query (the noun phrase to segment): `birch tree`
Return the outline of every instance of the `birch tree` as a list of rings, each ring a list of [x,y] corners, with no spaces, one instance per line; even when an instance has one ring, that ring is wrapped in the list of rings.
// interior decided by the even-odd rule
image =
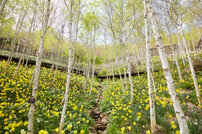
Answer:
[[[148,24],[148,20],[147,15],[148,17],[147,5],[146,0],[144,0],[145,18],[144,16],[145,22],[145,37],[146,49],[147,69],[147,74],[149,94],[149,98],[150,112],[150,117],[151,133],[154,134],[155,134],[156,130],[156,122],[155,105],[154,101],[155,96],[152,84],[152,77],[153,79],[150,67],[150,59],[151,55],[150,52],[149,39]]]
[[[12,79],[14,79],[17,74],[19,68],[21,63],[22,59],[24,59],[24,54],[28,46],[29,39],[31,34],[31,31],[36,20],[34,19],[36,19],[37,9],[37,3],[38,2],[34,1],[34,11],[31,21],[29,29],[27,34],[26,37],[23,50],[22,51],[22,55],[21,55],[19,60],[18,63],[17,67],[13,75]]]
[[[41,65],[43,51],[44,39],[47,29],[48,22],[50,13],[50,2],[52,1],[48,0],[47,1],[47,7],[46,12],[42,25],[42,31],[41,36],[40,47],[36,55],[37,55],[36,61],[36,65],[34,73],[35,74],[34,77],[33,87],[32,92],[32,96],[30,98],[30,109],[28,115],[28,132],[29,134],[33,134],[34,132],[33,124],[34,122],[34,116],[35,104],[37,97],[37,93],[39,82],[40,69]]]
[[[180,27],[181,36],[182,34],[183,41],[185,48],[188,59],[191,72],[194,83],[195,88],[197,96],[199,106],[201,104],[200,91],[199,89],[197,80],[194,67],[192,61],[188,47],[187,42],[185,38],[184,31],[183,32],[181,17],[179,19],[180,24],[179,29]]]
[[[69,88],[71,75],[72,61],[72,50],[73,42],[72,37],[73,39],[72,34],[72,29],[73,13],[73,8],[74,0],[72,0],[69,2],[69,6],[66,2],[65,0],[65,4],[68,9],[69,7],[69,16],[70,14],[69,23],[69,52],[68,65],[68,69],[66,79],[66,86],[64,98],[64,103],[63,108],[61,114],[60,123],[59,130],[59,134],[61,134],[62,131],[64,126],[65,116],[67,106],[68,102],[69,92]]]
[[[107,7],[111,9],[109,10],[105,10],[108,16],[109,22],[107,25],[110,29],[112,34],[113,42],[113,43],[115,47],[115,53],[116,57],[115,62],[118,62],[115,64],[119,65],[119,58],[118,54],[117,39],[116,39],[117,37],[115,32],[115,28],[114,24],[116,24],[113,20],[114,15],[113,17],[114,12],[113,14],[110,12],[113,12],[113,8],[111,4],[107,2],[105,3],[106,9]],[[120,67],[118,67],[118,69],[120,80],[122,85],[122,89],[124,92],[124,88],[123,79],[122,79]]]
[[[170,96],[173,103],[174,108],[180,128],[180,133],[183,134],[188,134],[189,132],[187,122],[183,111],[182,110],[181,105],[178,98],[177,93],[176,93],[173,79],[169,66],[163,45],[163,43],[162,36],[160,34],[158,25],[155,11],[153,9],[152,5],[151,0],[147,0],[146,3],[148,6],[148,10],[152,24],[154,35],[155,33],[155,40],[156,40],[159,53],[159,54],[161,61],[165,77],[166,77],[166,81],[168,86]]]
[[[91,83],[89,97],[90,97],[92,91],[94,79],[95,62],[96,57],[95,53],[96,43],[96,32],[98,28],[99,23],[98,16],[96,16],[94,12],[92,13],[90,13],[90,12],[86,14],[83,19],[84,19],[84,22],[85,28],[89,34],[90,33],[92,32],[93,34],[93,38],[92,47],[91,47],[93,51],[92,50],[93,59],[92,68]]]
[[[187,41],[185,37],[185,34],[184,34],[182,17],[185,11],[188,10],[189,7],[186,7],[186,5],[183,9],[183,1],[181,4],[177,2],[176,3],[174,6],[173,3],[168,2],[170,5],[170,7],[175,14],[174,14],[176,17],[176,21],[172,22],[175,23],[178,27],[178,28],[180,31],[181,37],[182,35],[183,44],[185,48],[186,54],[188,59],[189,65],[191,72],[192,78],[194,82],[195,89],[197,97],[198,103],[200,106],[201,102],[200,93],[197,80],[194,68],[190,54]],[[171,15],[168,16],[172,17]]]
[[[177,70],[180,80],[181,82],[183,78],[182,77],[182,76],[180,68],[176,54],[176,51],[173,46],[171,35],[169,25],[168,19],[168,15],[167,12],[168,14],[168,9],[165,8],[167,7],[163,7],[166,9],[163,9],[167,11],[163,11],[165,12],[164,16],[165,14],[166,26],[166,27],[168,34],[170,44],[172,53],[176,64]]]

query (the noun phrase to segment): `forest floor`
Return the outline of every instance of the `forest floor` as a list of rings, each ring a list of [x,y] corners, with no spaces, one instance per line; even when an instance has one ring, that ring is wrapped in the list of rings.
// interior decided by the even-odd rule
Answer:
[[[103,91],[104,89],[101,82],[98,88],[98,98],[96,99],[96,103],[94,104],[92,109],[90,111],[90,117],[92,117],[94,119],[95,123],[90,130],[90,134],[104,134],[107,132],[105,131],[108,123],[108,116],[99,110],[99,103],[103,98]]]
[[[85,134],[129,134],[136,133],[141,134],[150,133],[149,106],[149,97],[147,87],[147,75],[143,74],[138,76],[132,77],[134,88],[134,103],[132,108],[130,104],[130,87],[125,85],[125,90],[122,90],[122,85],[120,79],[111,80],[107,81],[106,79],[102,81],[96,78],[94,79],[92,92],[90,100],[89,95],[91,81],[89,81],[84,91],[85,79],[87,79],[83,76],[72,73],[71,78],[69,97],[64,130],[65,134],[74,134],[78,133]],[[34,71],[34,66],[20,66],[17,76],[13,79],[12,78],[14,72],[15,72],[17,64],[13,62],[9,65],[7,71],[5,72],[6,61],[0,61],[0,133],[20,133],[21,130],[27,131],[27,116],[30,105],[28,101],[32,90],[31,78]],[[39,133],[46,130],[49,134],[54,134],[58,133],[58,129],[60,116],[63,106],[62,99],[64,98],[64,94],[66,81],[66,73],[58,70],[57,71],[42,67],[40,75],[40,81],[37,99],[34,124],[35,124],[35,132]],[[194,84],[189,69],[187,73],[188,64],[184,65],[180,61],[180,65],[184,79],[180,81],[176,70],[176,66],[171,62],[171,70],[176,87],[176,91],[180,100],[184,112],[188,122],[190,133],[200,134],[202,129],[200,125],[201,117],[201,106],[198,104],[194,87]],[[157,72],[153,72],[156,88],[156,94],[155,101],[158,129],[163,134],[179,134],[179,127],[166,82],[162,68]],[[202,86],[202,71],[196,70],[200,91]],[[54,73],[55,75],[55,81],[53,82]],[[125,81],[129,81],[127,77]]]

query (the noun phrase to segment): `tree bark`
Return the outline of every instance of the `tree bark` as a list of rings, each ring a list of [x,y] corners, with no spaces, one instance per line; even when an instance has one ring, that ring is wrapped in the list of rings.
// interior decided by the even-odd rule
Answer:
[[[34,118],[35,102],[37,98],[37,91],[39,83],[39,79],[41,63],[43,51],[44,39],[45,34],[47,30],[47,28],[50,12],[50,0],[48,0],[47,5],[46,15],[45,16],[42,29],[41,38],[40,47],[37,53],[36,64],[34,75],[34,80],[33,84],[32,97],[29,98],[34,100],[35,101],[30,104],[30,109],[28,115],[28,132],[29,134],[33,134],[34,132],[33,124]]]
[[[129,57],[128,46],[127,41],[125,47],[126,45],[126,58],[128,70],[128,74],[130,83],[131,95],[130,105],[132,106],[133,105],[134,97],[133,86],[131,73],[131,69]],[[127,84],[127,83],[126,82],[126,84]]]
[[[168,24],[166,27],[168,32],[169,39],[172,53],[175,61],[178,73],[178,74],[181,82],[182,78],[183,80],[181,72],[177,58],[175,50],[174,50],[171,36],[169,26],[168,28]]]
[[[183,39],[184,47],[185,45],[186,53],[188,58],[189,64],[191,71],[192,76],[194,83],[195,88],[197,96],[199,106],[201,104],[200,93],[197,80],[194,68],[193,66],[191,57],[189,51],[186,39],[185,40],[184,30],[183,32],[181,17],[180,18],[180,28],[179,26],[181,34]]]
[[[185,66],[185,62],[186,56],[183,49],[179,36],[178,32],[177,34],[177,38],[178,44],[180,51],[181,56],[183,61],[183,65]]]
[[[91,83],[89,97],[90,97],[92,91],[94,79],[95,63],[96,56],[94,51],[95,51],[96,44],[95,40],[96,36],[96,29],[94,26],[94,40],[93,45],[94,43],[93,47],[93,51],[94,49],[93,54],[93,58],[92,71]]]
[[[155,134],[156,130],[156,122],[155,105],[155,94],[153,88],[155,86],[152,86],[152,82],[155,83],[151,80],[153,80],[153,78],[150,67],[150,59],[151,55],[150,52],[149,39],[148,24],[147,15],[148,17],[147,5],[146,0],[144,0],[145,16],[144,15],[145,25],[145,35],[146,49],[147,69],[148,86],[149,92],[149,99],[150,113],[150,117],[151,133],[154,134]]]
[[[178,98],[177,94],[175,90],[174,83],[167,59],[165,51],[163,47],[163,41],[159,31],[159,27],[158,27],[156,15],[152,7],[152,5],[151,0],[147,1],[149,11],[153,29],[155,36],[155,40],[156,40],[159,53],[163,69],[165,77],[166,77],[167,85],[168,85],[169,93],[171,97],[173,104],[174,108],[178,121],[180,128],[180,133],[183,134],[189,134],[189,132],[187,122],[183,111],[182,110],[181,105]]]
[[[69,93],[69,88],[71,75],[72,61],[72,43],[73,45],[72,40],[72,28],[73,10],[72,12],[73,8],[73,4],[74,0],[71,0],[70,3],[70,17],[69,32],[69,52],[68,67],[67,77],[66,84],[66,88],[65,92],[64,101],[63,109],[61,115],[59,130],[59,134],[61,134],[62,129],[63,131],[65,116],[66,110],[68,101]]]

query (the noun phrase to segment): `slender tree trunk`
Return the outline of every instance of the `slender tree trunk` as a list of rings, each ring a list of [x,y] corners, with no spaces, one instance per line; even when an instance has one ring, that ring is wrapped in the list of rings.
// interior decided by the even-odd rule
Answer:
[[[133,86],[131,73],[131,69],[129,57],[128,46],[127,41],[125,47],[126,45],[126,58],[128,70],[128,74],[130,85],[131,92],[131,96],[130,105],[132,106],[133,105],[134,97]]]
[[[161,36],[159,32],[159,27],[158,27],[156,15],[152,7],[151,0],[147,1],[152,24],[154,33],[155,35],[155,39],[157,43],[159,53],[163,69],[166,79],[169,91],[173,104],[174,108],[178,121],[180,128],[180,133],[183,134],[188,134],[189,132],[186,119],[183,111],[182,110],[181,105],[178,98],[177,94],[175,90],[174,83],[167,59],[165,51],[163,45],[163,41]]]
[[[108,64],[107,66],[108,62],[108,58],[109,59],[108,55],[108,51],[106,51],[106,64],[105,62],[106,66],[107,75],[106,73],[107,77],[107,90],[108,88],[108,83],[109,79],[108,74],[109,76]],[[106,29],[104,29],[105,32],[104,37],[105,47],[107,44],[107,40],[106,33]],[[108,47],[105,49],[108,50]]]
[[[35,68],[30,81],[29,88],[31,88],[32,87],[33,81],[35,74]]]
[[[123,58],[123,63],[122,63],[123,69],[124,69],[124,84],[125,84],[125,88],[127,90],[128,87],[127,86],[128,83],[127,83],[127,71],[126,71],[126,65],[129,62],[127,61],[127,54],[126,55],[122,55]],[[127,53],[127,52],[126,52]],[[125,62],[126,61],[126,62]]]
[[[176,54],[175,50],[174,50],[171,36],[169,27],[167,26],[166,25],[167,28],[169,39],[172,53],[175,61],[178,73],[180,80],[181,81],[183,79],[182,76],[179,65]]]
[[[178,32],[177,34],[177,38],[178,44],[180,51],[181,56],[183,63],[184,67],[185,66],[185,62],[186,56],[183,49],[179,36]]]
[[[26,58],[25,69],[26,70],[28,63],[28,58]]]
[[[90,97],[92,91],[94,79],[95,63],[96,58],[95,51],[93,54],[93,59],[92,72],[91,83],[89,97]],[[93,48],[94,52],[95,50],[96,43],[95,40],[96,36],[95,38],[96,32],[95,26],[94,28],[94,40],[93,45],[94,43]]]
[[[72,21],[73,17],[73,4],[74,0],[71,0],[70,3],[70,17],[69,32],[69,52],[68,67],[67,77],[66,84],[66,88],[65,92],[64,101],[63,109],[61,115],[59,130],[59,134],[61,134],[62,129],[63,131],[65,116],[66,110],[68,101],[69,93],[69,88],[71,75],[72,61],[72,43],[73,45],[72,38],[72,23],[73,19]]]
[[[11,52],[9,52],[9,54],[5,68],[4,73],[5,71],[5,75],[7,71],[7,68],[12,60],[12,57],[15,50],[15,43],[16,45],[17,41],[19,46],[18,38],[20,30],[22,26],[22,24],[27,13],[28,7],[24,12],[22,16],[21,15],[17,23],[16,28],[14,41],[12,41],[11,48]]]
[[[50,12],[50,0],[47,1],[47,6],[46,15],[44,19],[42,30],[41,37],[40,47],[38,53],[37,51],[36,65],[34,75],[35,73],[34,77],[33,88],[32,92],[32,96],[30,98],[30,109],[28,115],[28,132],[29,134],[33,134],[34,132],[33,124],[34,122],[34,117],[35,103],[37,96],[37,91],[39,83],[39,79],[41,63],[43,51],[44,39],[44,38],[47,28]]]
[[[186,39],[185,40],[184,30],[183,32],[181,17],[180,19],[180,29],[183,40],[184,46],[185,44],[186,53],[188,58],[189,64],[191,71],[192,77],[193,79],[196,92],[198,101],[198,104],[201,104],[200,93],[197,80],[193,64],[192,65],[192,61],[189,51]]]
[[[136,63],[135,61],[136,67],[136,69],[139,77],[139,73],[138,62],[139,61],[136,57]]]
[[[192,48],[193,51],[195,56],[196,56],[196,52],[195,45],[193,44],[195,44],[193,39],[192,32],[191,35],[192,44],[193,50]]]
[[[155,94],[153,90],[153,87],[155,86],[154,83],[152,80],[153,80],[153,76],[150,69],[150,59],[151,55],[150,52],[149,39],[148,24],[147,15],[148,17],[147,10],[147,5],[146,0],[144,0],[145,16],[144,18],[145,22],[145,33],[146,49],[147,65],[147,73],[148,83],[149,95],[149,99],[150,113],[150,117],[151,133],[154,134],[155,134],[156,130],[156,122],[155,105]],[[153,84],[154,86],[152,86],[152,82]]]
[[[57,51],[56,63],[55,68],[53,73],[53,77],[51,85],[52,85],[52,90],[54,93],[55,89],[55,85],[54,85],[57,72],[58,68],[59,60],[60,59],[59,54],[61,50],[59,50],[59,52],[58,51],[58,50],[59,45],[57,45],[56,53]],[[61,39],[59,39],[59,43],[58,44],[60,44],[61,40],[60,42]],[[59,48],[60,49],[62,47]],[[62,45],[61,44],[61,46],[62,46]]]
[[[118,69],[120,80],[122,85],[122,89],[124,92],[124,88],[123,79],[122,79],[120,67],[118,67]],[[117,44],[115,42],[115,46],[116,56],[117,65],[119,66],[118,52]]]
[[[9,0],[3,0],[2,2],[1,0],[0,11],[0,20],[1,20],[3,12],[5,6],[8,1]]]
[[[108,13],[110,21],[110,25],[111,27],[110,28],[113,35],[114,42],[115,48],[116,58],[115,63],[116,61],[118,66],[119,65],[118,52],[117,44],[116,39],[116,35],[113,28],[113,24],[112,23],[114,22],[112,22],[110,14]],[[122,78],[121,73],[120,67],[118,67],[118,73],[119,71],[120,80],[122,85],[122,89],[124,92],[124,86]]]
[[[89,79],[90,75],[89,77],[90,71],[91,59],[91,55],[92,51],[90,49],[90,53],[88,57],[88,63],[86,68],[84,72],[85,80],[85,82],[83,90],[85,90],[89,81]],[[86,46],[87,48],[88,46],[88,41]]]
[[[150,51],[150,57],[151,69],[152,74],[154,71],[154,64],[152,60],[152,56]]]
[[[127,80],[127,73],[125,63],[123,63],[124,67],[123,65],[124,71],[124,80],[125,88],[127,91],[128,86],[127,88],[128,85]],[[127,61],[127,60],[126,59],[126,61]],[[124,61],[123,60],[123,62],[124,62]],[[126,64],[127,64],[127,63],[126,62]]]
[[[27,49],[29,37],[30,37],[31,31],[32,28],[36,17],[36,8],[37,4],[36,3],[34,13],[32,19],[31,24],[29,28],[28,32],[26,36],[26,40],[24,44],[24,48],[23,48],[21,56],[19,62],[18,60],[18,64],[13,76],[12,79],[14,79],[17,74],[18,71],[22,60],[22,58],[24,63],[24,54],[26,49]],[[26,64],[28,61],[27,59],[27,61]]]
[[[197,25],[197,27],[199,34],[200,39],[201,37],[201,33],[199,25]],[[198,22],[200,22],[199,20]]]
[[[114,71],[114,62],[113,60],[112,67],[112,72],[113,80],[113,84],[115,82]]]

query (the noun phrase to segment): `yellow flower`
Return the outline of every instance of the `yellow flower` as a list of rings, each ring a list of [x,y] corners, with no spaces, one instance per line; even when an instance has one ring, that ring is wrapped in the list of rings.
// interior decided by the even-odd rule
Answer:
[[[177,128],[174,122],[173,121],[169,122],[171,123],[173,129],[176,129]]]
[[[1,112],[0,117],[4,117],[4,114],[2,113]]]
[[[4,122],[7,122],[8,120],[8,118],[6,118],[5,117]]]
[[[148,104],[145,108],[145,110],[148,110],[150,106]]]
[[[58,117],[59,116],[59,112],[54,111],[53,114]]]
[[[131,127],[129,125],[128,130],[131,131]]]
[[[176,134],[180,134],[179,129],[178,131],[177,129]]]
[[[49,133],[45,130],[41,130],[40,129],[39,134],[47,134]]]
[[[74,111],[78,109],[77,105],[76,107],[75,105],[73,108]]]
[[[129,109],[128,112],[131,113],[132,113],[132,110]]]
[[[77,134],[77,130],[76,131],[75,129],[74,134]]]
[[[71,130],[72,126],[70,125],[67,126],[68,130]]]
[[[136,122],[133,122],[134,127],[136,124]]]
[[[15,131],[15,126],[12,126],[11,130],[9,131],[11,132]]]
[[[81,130],[80,133],[83,134],[84,134],[84,130]]]
[[[84,121],[85,121],[85,118],[81,119]]]
[[[122,127],[121,130],[121,132],[124,132],[125,131],[125,127]]]
[[[177,128],[175,124],[171,126],[173,127],[171,128],[176,129]]]
[[[169,115],[170,118],[172,118],[172,115]]]
[[[150,130],[148,130],[147,129],[146,134],[150,134]]]
[[[66,132],[63,130],[62,129],[61,134],[64,134]]]
[[[55,132],[59,132],[59,129],[57,128],[56,127]]]

